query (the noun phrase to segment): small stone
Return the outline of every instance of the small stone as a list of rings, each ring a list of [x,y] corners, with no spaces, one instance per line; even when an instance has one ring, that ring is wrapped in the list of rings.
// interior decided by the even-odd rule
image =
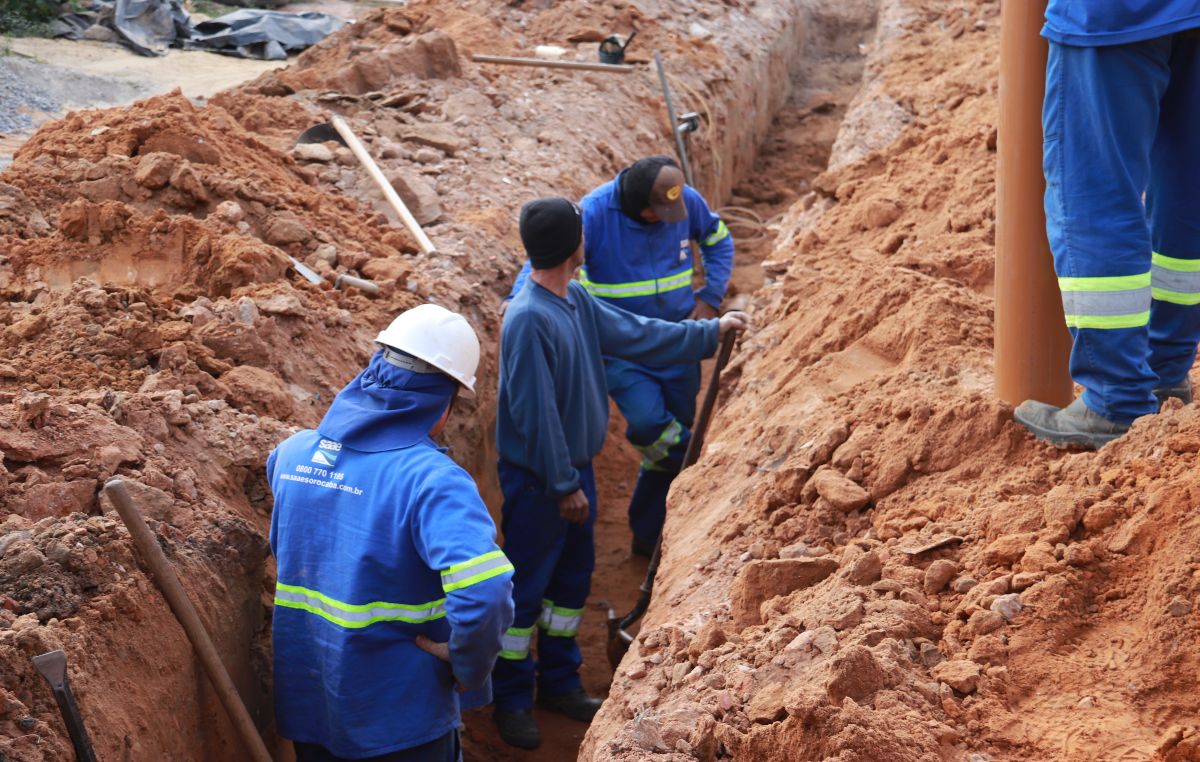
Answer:
[[[39,620],[36,614],[30,613],[16,618],[11,625],[10,629],[15,632],[19,632],[39,626]]]
[[[1193,607],[1191,602],[1186,599],[1177,596],[1168,605],[1167,610],[1170,615],[1176,617],[1180,617],[1185,616],[1191,612]]]
[[[1029,588],[1038,582],[1043,575],[1041,573],[1027,572],[1021,572],[1014,575],[1011,582],[1011,589],[1019,592]]]
[[[864,488],[850,480],[835,470],[828,468],[823,468],[814,475],[811,481],[818,494],[830,503],[834,508],[847,513],[857,510],[865,506],[870,501],[870,495]]]
[[[1005,621],[1011,621],[1023,608],[1019,594],[1014,593],[998,596],[992,603],[989,609],[993,612],[999,613]]]
[[[1077,703],[1076,707],[1083,709],[1090,709],[1096,707],[1096,702],[1094,698],[1090,696],[1085,696]]]
[[[944,657],[936,646],[928,641],[920,644],[919,657],[922,663],[928,668],[932,668],[944,661]]]
[[[962,594],[967,592],[977,586],[978,582],[974,578],[968,577],[961,577],[953,582],[953,590],[957,593]]]
[[[432,164],[440,162],[444,157],[443,153],[432,147],[421,147],[414,152],[413,157],[414,161],[423,164]]]
[[[837,647],[837,637],[836,632],[831,626],[823,626],[814,631],[812,643],[813,647],[825,655],[831,654]]]
[[[855,585],[866,586],[880,580],[882,569],[882,562],[878,552],[873,550],[861,554],[851,561],[845,573],[845,579]]]
[[[1063,555],[1063,559],[1068,564],[1075,567],[1083,566],[1091,563],[1095,560],[1095,556],[1090,547],[1080,544],[1072,544],[1066,548]]]
[[[338,249],[332,244],[322,244],[314,250],[313,255],[319,259],[324,261],[331,266],[336,266],[338,262]]]
[[[644,665],[637,665],[627,672],[626,675],[630,680],[639,680],[645,677],[649,673]]]
[[[952,561],[945,559],[939,559],[930,564],[925,573],[923,585],[925,593],[932,595],[941,592],[957,572],[957,565]]]
[[[805,543],[801,542],[786,546],[781,549],[778,554],[779,558],[784,559],[790,559],[807,557],[809,549]]]
[[[1001,614],[995,611],[985,610],[980,610],[972,614],[966,625],[965,630],[973,636],[984,635],[993,632],[1003,626],[1005,619]]]
[[[305,226],[298,219],[291,215],[279,215],[272,220],[265,231],[264,240],[268,243],[279,246],[284,246],[294,243],[301,243],[311,238],[311,234]]]
[[[231,223],[236,223],[244,219],[245,213],[243,208],[236,202],[231,200],[226,200],[217,205],[215,213],[220,217]]]
[[[979,664],[966,660],[952,660],[942,662],[932,669],[932,676],[960,693],[966,694],[973,693],[976,689],[980,672]]]
[[[689,36],[698,40],[706,40],[711,38],[713,34],[708,28],[697,22],[694,22],[689,25],[688,32]]]
[[[327,163],[333,161],[335,157],[333,151],[328,147],[322,143],[307,143],[296,145],[293,149],[293,157],[300,161],[319,162]]]

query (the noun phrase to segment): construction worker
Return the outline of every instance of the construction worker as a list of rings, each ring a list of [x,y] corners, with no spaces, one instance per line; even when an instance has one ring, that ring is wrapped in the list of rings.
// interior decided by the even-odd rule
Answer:
[[[495,527],[470,476],[432,441],[444,428],[458,394],[473,395],[480,343],[464,317],[427,303],[401,314],[377,336],[378,350],[364,369],[339,393],[317,429],[301,431],[280,444],[267,460],[267,473],[275,499],[269,540],[278,564],[273,625],[275,708],[280,735],[294,740],[298,762],[346,759],[397,762],[455,762],[459,760],[460,690],[476,691],[474,704],[487,704],[489,676],[513,615],[511,565],[495,543]]]
[[[541,741],[532,713],[536,673],[538,704],[580,721],[591,721],[601,702],[585,693],[578,675],[582,655],[576,642],[594,563],[593,528],[596,515],[596,489],[591,463],[606,439],[608,417],[604,357],[632,363],[694,364],[715,352],[719,333],[745,328],[749,317],[735,311],[719,319],[671,322],[638,316],[594,298],[573,276],[584,259],[584,220],[580,208],[564,198],[533,200],[520,211],[520,234],[533,270],[508,309],[502,326],[499,390],[496,430],[505,552],[516,568],[514,579],[515,617],[494,672],[496,725],[507,744],[535,749]],[[530,653],[535,628],[539,628],[536,665]]]
[[[1126,432],[1134,419],[1157,411],[1160,401],[1173,396],[1191,402],[1189,372],[1195,358],[1200,325],[1200,130],[1200,0],[1050,0],[1042,33],[1050,42],[1043,116],[1046,227],[1073,343],[1070,373],[1085,392],[1065,409],[1027,400],[1015,412],[1016,419],[1040,438],[1056,444],[1097,448]]]
[[[716,317],[732,270],[734,243],[728,229],[697,191],[684,183],[684,175],[674,160],[663,155],[640,159],[582,199],[586,261],[579,279],[591,295],[639,315],[673,321]],[[643,454],[639,477],[628,508],[634,554],[650,557],[662,526],[669,487],[681,466],[690,436],[700,383],[700,367],[696,364],[669,365],[651,358],[639,363],[612,356],[605,358],[607,388],[627,422],[626,437]],[[694,292],[691,244],[699,243],[705,270],[704,286]],[[509,297],[519,292],[529,271],[527,263]]]

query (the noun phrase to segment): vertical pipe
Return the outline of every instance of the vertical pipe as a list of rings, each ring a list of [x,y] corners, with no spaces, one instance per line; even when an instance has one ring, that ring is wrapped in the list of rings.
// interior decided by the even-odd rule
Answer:
[[[1072,340],[1067,330],[1045,229],[1043,197],[1041,106],[1044,94],[1047,44],[1039,35],[1047,0],[1003,0],[1001,7],[1001,35],[998,132],[994,336],[995,387],[998,397],[1015,405],[1029,398],[1060,406],[1068,405],[1074,393],[1067,365]]]
[[[654,54],[655,63],[668,114],[668,118],[675,142],[678,156],[680,160],[686,183],[695,188],[694,180],[683,134],[678,128],[677,115],[660,52],[656,50]]]

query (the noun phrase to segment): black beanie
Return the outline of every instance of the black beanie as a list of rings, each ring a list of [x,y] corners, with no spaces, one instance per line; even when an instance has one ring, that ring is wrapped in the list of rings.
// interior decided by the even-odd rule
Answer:
[[[533,269],[549,269],[557,266],[568,259],[578,249],[582,236],[582,219],[579,207],[565,198],[554,197],[534,200],[524,205],[521,209],[519,227],[521,238]]]

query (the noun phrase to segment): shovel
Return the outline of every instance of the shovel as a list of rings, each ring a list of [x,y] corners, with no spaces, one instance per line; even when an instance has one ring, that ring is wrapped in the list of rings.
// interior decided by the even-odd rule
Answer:
[[[377,185],[386,199],[396,212],[409,232],[415,239],[423,254],[435,253],[435,247],[366,149],[341,116],[334,114],[329,122],[316,125],[307,129],[297,137],[297,144],[335,141],[349,148]]]
[[[615,671],[634,638],[627,630],[643,616],[651,601],[655,579],[661,555],[662,536],[661,531],[655,545],[644,580],[640,587],[640,595],[633,609],[623,617],[619,617],[613,609],[608,610],[608,630],[607,655],[611,666]],[[731,355],[736,336],[735,331],[728,331],[723,338],[697,420],[683,458],[681,469],[686,469],[698,459],[719,389],[720,376]]]
[[[63,718],[76,753],[76,759],[80,762],[96,762],[96,758],[76,700],[70,687],[67,670],[67,659],[64,651],[60,649],[39,655],[32,658],[33,665],[50,686]]]

